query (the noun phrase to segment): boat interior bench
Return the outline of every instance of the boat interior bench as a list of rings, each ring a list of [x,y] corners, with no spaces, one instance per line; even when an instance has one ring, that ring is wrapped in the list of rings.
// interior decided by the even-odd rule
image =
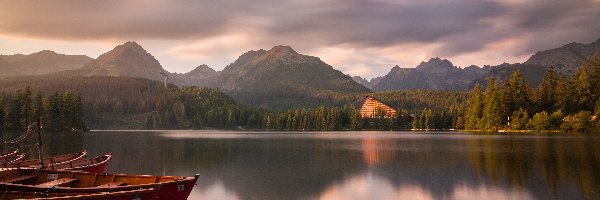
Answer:
[[[59,179],[51,181],[37,185],[37,186],[46,187],[50,187],[63,186],[67,185],[76,181],[78,181],[77,179],[69,178],[62,178],[60,179]]]
[[[23,175],[21,176],[20,176],[4,180],[0,180],[0,182],[11,183],[16,183],[24,181],[33,179],[37,177],[37,175]]]
[[[108,183],[101,185],[97,186],[102,188],[106,187],[109,187],[124,186],[128,184],[124,182],[111,182],[109,183]]]

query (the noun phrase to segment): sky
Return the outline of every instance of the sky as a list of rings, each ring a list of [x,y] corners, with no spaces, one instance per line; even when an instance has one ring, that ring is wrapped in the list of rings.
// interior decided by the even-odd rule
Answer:
[[[348,74],[371,78],[384,75],[395,65],[405,68],[415,67],[421,62],[436,56],[450,60],[454,65],[464,67],[471,65],[496,65],[502,63],[521,63],[537,51],[555,48],[571,42],[590,43],[600,38],[600,0],[365,0],[200,0],[196,1],[174,0],[96,0],[92,1],[74,0],[0,0],[0,54],[9,55],[19,53],[28,54],[48,49],[64,54],[83,54],[94,58],[127,41],[136,41],[157,59],[165,69],[172,72],[185,73],[204,63],[216,70],[221,70],[240,56],[244,52],[261,49],[267,50],[277,45],[289,45],[299,53],[318,57],[336,69]]]

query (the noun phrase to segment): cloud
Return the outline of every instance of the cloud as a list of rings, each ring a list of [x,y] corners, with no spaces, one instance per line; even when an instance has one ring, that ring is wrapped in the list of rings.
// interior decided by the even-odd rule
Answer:
[[[111,0],[89,1],[63,0],[46,1],[40,0],[25,1],[19,0],[5,0],[0,8],[0,36],[63,41],[76,43],[91,41],[142,41],[147,44],[160,43],[161,48],[147,50],[171,65],[190,67],[205,63],[218,69],[233,61],[241,52],[261,48],[266,49],[279,44],[290,45],[300,52],[314,53],[342,71],[373,77],[387,73],[390,67],[397,64],[412,67],[429,57],[444,57],[455,63],[469,63],[478,65],[517,61],[540,50],[551,49],[570,42],[590,42],[600,37],[600,2],[596,0],[543,1],[531,0],[452,0],[411,1],[407,0],[259,0],[248,1],[230,0],[207,1],[163,0],[135,0],[129,1]],[[345,52],[332,53],[334,48]]]

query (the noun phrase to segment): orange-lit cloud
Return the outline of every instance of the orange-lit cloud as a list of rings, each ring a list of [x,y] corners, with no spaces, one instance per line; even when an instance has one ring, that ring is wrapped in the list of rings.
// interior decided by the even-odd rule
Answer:
[[[267,0],[244,1],[234,0],[211,1],[155,0],[139,0],[127,1],[111,0],[89,1],[56,0],[52,1],[34,0],[30,1],[5,0],[0,7],[0,54],[23,53],[55,48],[78,50],[83,54],[95,57],[107,49],[98,48],[98,43],[106,43],[114,46],[123,42],[135,40],[155,56],[167,70],[178,72],[189,71],[191,67],[206,64],[219,70],[239,56],[241,52],[259,49],[269,49],[273,46],[282,44],[294,47],[298,52],[319,57],[341,71],[369,78],[386,74],[392,66],[411,67],[431,57],[445,58],[460,66],[494,64],[505,62],[524,62],[527,57],[537,51],[556,47],[571,42],[590,42],[600,37],[600,3],[596,0],[547,1],[527,0],[523,1],[509,0],[481,1],[477,0],[434,1],[377,0],[353,1],[331,0],[291,0],[287,1]],[[19,38],[22,42],[16,45],[10,38]]]

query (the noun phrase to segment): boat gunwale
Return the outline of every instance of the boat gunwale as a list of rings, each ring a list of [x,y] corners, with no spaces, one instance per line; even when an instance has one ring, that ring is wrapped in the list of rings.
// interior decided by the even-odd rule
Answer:
[[[6,157],[13,157],[13,155],[17,154],[19,150],[20,149],[15,149],[15,151],[7,153],[2,154],[0,155],[0,159],[2,159]]]
[[[147,183],[141,184],[120,186],[106,187],[97,187],[99,186],[77,188],[75,187],[61,187],[51,188],[34,185],[18,184],[14,183],[0,182],[0,186],[4,186],[1,188],[10,188],[31,189],[25,191],[30,191],[34,190],[37,191],[60,192],[64,191],[67,192],[91,192],[95,191],[102,192],[121,191],[146,188],[151,188],[157,186],[172,185],[179,184],[192,183],[195,185],[200,175],[196,173],[194,177],[182,176],[164,176],[148,175],[126,174],[114,174],[81,172],[67,171],[53,171],[49,170],[27,169],[10,169],[9,171],[17,170],[18,171],[29,171],[35,173],[38,177],[41,174],[46,173],[48,174],[53,173],[72,174],[73,177],[75,173],[76,174],[91,175],[95,175],[95,177],[99,177],[96,175],[102,175],[118,177],[143,178],[152,178],[150,177],[162,178],[173,179],[168,181],[162,182]],[[28,172],[22,173],[18,172],[18,174],[25,174]]]

